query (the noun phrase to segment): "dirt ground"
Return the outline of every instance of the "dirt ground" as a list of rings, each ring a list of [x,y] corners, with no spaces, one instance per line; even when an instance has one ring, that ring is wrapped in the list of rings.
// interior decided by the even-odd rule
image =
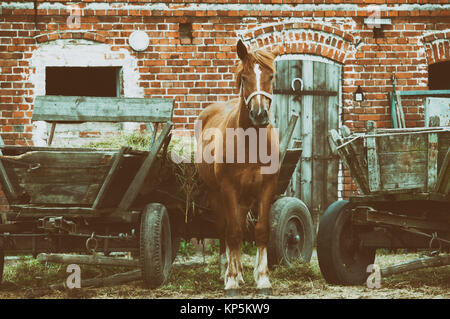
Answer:
[[[276,267],[271,274],[271,279],[273,287],[273,295],[269,297],[257,295],[252,275],[254,256],[243,255],[244,277],[246,283],[242,286],[240,298],[250,298],[317,299],[355,299],[386,298],[391,299],[404,298],[413,299],[450,298],[450,266],[413,271],[382,279],[380,288],[371,289],[364,286],[339,286],[327,284],[320,273],[315,253],[309,265],[297,264],[290,267]],[[162,287],[152,290],[146,289],[140,281],[112,287],[53,290],[49,289],[47,284],[38,283],[46,275],[36,276],[36,271],[48,271],[50,275],[59,276],[56,282],[60,281],[68,275],[61,266],[52,272],[43,268],[24,268],[31,273],[26,278],[21,271],[20,278],[12,269],[24,261],[10,263],[5,266],[4,282],[0,289],[0,298],[111,298],[170,298],[185,299],[226,298],[223,292],[223,281],[220,280],[217,260],[217,256],[203,256],[198,254],[190,257],[178,257],[173,266],[168,282]],[[377,255],[376,263],[381,267],[416,258],[418,254],[403,254],[399,255]]]

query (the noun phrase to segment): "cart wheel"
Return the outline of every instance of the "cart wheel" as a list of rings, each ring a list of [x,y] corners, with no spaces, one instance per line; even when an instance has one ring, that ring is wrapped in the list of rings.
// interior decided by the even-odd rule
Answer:
[[[143,280],[145,285],[150,288],[156,288],[165,283],[169,276],[172,262],[172,247],[170,225],[167,210],[164,206],[158,203],[152,203],[147,205],[143,212],[141,217],[140,240],[140,260]]]
[[[369,275],[367,271],[367,266],[374,263],[376,250],[361,247],[360,242],[356,236],[357,234],[353,228],[351,222],[351,210],[349,210],[349,201],[343,200],[335,202],[328,207],[320,221],[317,242],[317,250],[319,266],[326,281],[331,284],[355,285],[359,285],[364,283]]]
[[[291,197],[282,197],[272,205],[270,213],[270,239],[268,247],[268,259],[269,267],[279,264],[289,265],[294,261],[299,259],[306,264],[310,261],[314,244],[313,223],[309,211],[305,204],[299,199]]]

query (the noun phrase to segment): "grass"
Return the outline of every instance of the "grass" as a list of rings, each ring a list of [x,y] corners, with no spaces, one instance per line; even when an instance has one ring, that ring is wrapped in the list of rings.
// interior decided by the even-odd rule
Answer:
[[[6,264],[4,268],[3,281],[3,287],[10,289],[27,289],[44,288],[54,284],[60,283],[65,281],[70,274],[66,271],[67,265],[51,263],[43,264],[36,259],[29,257],[21,257],[20,260],[11,264]],[[82,278],[87,279],[99,276],[108,276],[116,273],[128,271],[123,267],[106,267],[87,265],[80,265],[81,273]]]

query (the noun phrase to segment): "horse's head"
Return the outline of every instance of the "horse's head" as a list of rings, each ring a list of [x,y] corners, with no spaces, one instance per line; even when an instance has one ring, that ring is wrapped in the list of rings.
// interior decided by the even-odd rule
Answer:
[[[273,84],[274,75],[275,71],[274,66],[274,60],[279,52],[271,52],[263,50],[248,51],[243,42],[239,40],[237,46],[237,53],[241,61],[240,62],[237,69],[237,82],[240,89],[240,96],[244,103],[243,104],[247,109],[249,113],[249,117],[252,123],[256,127],[266,127],[269,123],[269,112],[272,100]]]

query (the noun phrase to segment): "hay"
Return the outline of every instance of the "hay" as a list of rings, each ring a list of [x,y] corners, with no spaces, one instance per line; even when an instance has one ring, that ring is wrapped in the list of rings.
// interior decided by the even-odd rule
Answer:
[[[203,206],[203,195],[206,190],[203,184],[198,177],[198,173],[197,168],[194,162],[196,142],[194,137],[178,136],[173,136],[167,148],[167,154],[163,154],[162,149],[158,155],[164,163],[175,177],[177,182],[177,194],[171,194],[185,201],[184,213],[186,224],[190,218],[194,216],[198,210],[197,208]],[[103,140],[86,144],[84,147],[97,149],[106,148],[112,149],[116,148],[118,149],[124,146],[141,151],[148,151],[150,147],[151,135],[147,133],[134,132],[130,134],[120,134],[107,137]]]

